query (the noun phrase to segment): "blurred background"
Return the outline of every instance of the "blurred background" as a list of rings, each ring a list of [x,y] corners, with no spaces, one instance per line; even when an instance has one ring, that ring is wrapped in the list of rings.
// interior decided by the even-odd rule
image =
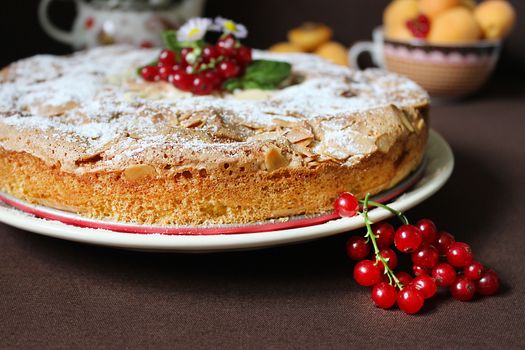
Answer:
[[[278,41],[285,41],[287,31],[307,21],[321,22],[331,27],[334,33],[334,39],[348,46],[359,40],[370,40],[372,30],[382,22],[382,14],[389,1],[385,0],[366,1],[350,0],[343,1],[337,0],[309,0],[293,1],[271,0],[207,0],[204,9],[204,15],[212,17],[219,15],[239,21],[247,26],[250,34],[246,41],[247,44],[257,48],[267,48]],[[57,42],[46,34],[39,23],[37,13],[39,0],[2,1],[2,9],[0,13],[0,30],[3,47],[0,52],[0,67],[18,59],[40,53],[66,54],[72,51],[70,46]],[[525,12],[525,1],[512,0],[518,19],[515,29],[506,40],[501,59],[493,79],[499,81],[498,89],[522,89],[525,77],[525,46],[522,41],[525,34],[525,25],[521,17]],[[52,22],[64,29],[71,28],[75,14],[75,7],[73,1],[59,0],[50,4],[49,15]],[[489,88],[495,86],[490,83]]]

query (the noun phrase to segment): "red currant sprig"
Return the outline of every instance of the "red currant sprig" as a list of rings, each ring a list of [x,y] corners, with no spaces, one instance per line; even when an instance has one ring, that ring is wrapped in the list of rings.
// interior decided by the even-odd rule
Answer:
[[[391,308],[396,302],[400,309],[409,314],[417,313],[423,306],[425,300],[434,296],[439,287],[448,288],[451,295],[456,299],[462,301],[471,300],[476,293],[482,295],[495,295],[500,287],[499,278],[493,270],[487,270],[483,265],[476,261],[469,245],[462,242],[456,242],[454,236],[444,231],[439,232],[433,222],[427,219],[420,220],[414,225],[410,225],[406,217],[400,212],[388,206],[370,200],[367,194],[364,200],[359,201],[351,193],[342,193],[334,203],[335,211],[342,217],[351,217],[358,214],[363,217],[367,231],[364,237],[352,236],[347,241],[347,253],[350,258],[358,261],[354,268],[354,278],[359,285],[372,287],[372,301],[380,308]],[[379,223],[372,225],[368,216],[368,207],[380,207],[388,210],[399,218],[402,224],[396,231],[389,223]],[[392,246],[402,253],[411,253],[412,268],[415,278],[405,272],[394,272],[399,259]],[[374,259],[367,259],[372,248],[374,252]],[[388,278],[388,283],[384,277]]]
[[[178,52],[167,49],[163,49],[160,53],[157,62],[141,68],[139,74],[147,82],[164,81],[172,83],[177,89],[199,95],[208,95],[220,89],[224,81],[240,76],[252,61],[252,49],[242,45],[232,34],[227,34],[218,39],[215,45],[205,45],[195,42],[190,42],[191,46],[185,47]]]
[[[370,203],[369,198],[369,194],[367,194],[363,202],[363,210],[359,213],[363,218],[366,226],[367,232],[364,238],[368,238],[372,244],[374,250],[375,260],[375,264],[377,265],[381,262],[384,269],[384,273],[388,278],[389,282],[392,286],[393,282],[400,289],[404,288],[399,280],[390,267],[389,262],[392,258],[385,258],[381,253],[378,246],[377,241],[377,237],[374,233],[372,229],[371,222],[368,216],[368,207]],[[396,211],[396,215],[401,216],[408,222],[404,216],[404,215]],[[392,208],[389,209],[393,210]]]

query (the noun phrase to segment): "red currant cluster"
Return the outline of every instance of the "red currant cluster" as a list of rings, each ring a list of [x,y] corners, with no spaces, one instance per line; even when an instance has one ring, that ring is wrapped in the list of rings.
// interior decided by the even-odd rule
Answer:
[[[140,69],[140,75],[146,81],[166,81],[171,83],[178,89],[198,95],[207,95],[216,90],[220,90],[224,81],[242,75],[246,66],[252,62],[252,52],[251,48],[241,45],[233,35],[229,34],[222,37],[213,45],[207,45],[203,47],[186,47],[181,49],[180,54],[168,49],[163,49],[159,55],[157,64],[145,66]]]
[[[376,306],[385,309],[393,307],[396,302],[400,309],[409,314],[417,313],[424,306],[424,300],[434,296],[439,287],[447,287],[454,299],[464,301],[472,300],[476,292],[481,295],[495,295],[500,287],[499,278],[493,270],[487,269],[480,263],[474,260],[474,256],[470,246],[462,242],[456,242],[454,236],[447,232],[439,231],[431,220],[425,219],[420,220],[414,225],[410,225],[403,214],[385,205],[368,200],[368,195],[364,201],[359,201],[349,193],[342,193],[335,202],[335,210],[341,217],[349,217],[358,214],[363,216],[368,231],[365,236],[353,236],[348,239],[346,248],[348,256],[353,260],[358,261],[354,268],[353,276],[357,283],[363,286],[372,287],[372,299]],[[371,225],[366,209],[370,206],[383,207],[398,216],[404,224],[396,229],[390,224],[383,222]],[[407,272],[394,272],[398,264],[398,257],[392,246],[396,248],[397,252],[410,254],[414,278]],[[368,260],[372,248],[375,256]],[[359,211],[360,203],[364,209]]]

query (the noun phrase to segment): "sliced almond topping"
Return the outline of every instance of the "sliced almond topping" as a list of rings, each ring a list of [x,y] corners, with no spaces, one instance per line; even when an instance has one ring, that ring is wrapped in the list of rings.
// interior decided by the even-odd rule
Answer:
[[[283,156],[280,149],[276,147],[272,147],[266,151],[265,156],[265,165],[267,170],[269,171],[273,171],[282,167],[283,167],[287,166],[289,162],[288,159]]]
[[[156,174],[156,172],[155,168],[149,165],[143,164],[136,164],[138,165],[133,165],[124,170],[124,174],[123,172],[125,178],[130,181],[134,181],[138,180],[147,176],[151,176]]]
[[[200,126],[204,124],[203,120],[199,117],[195,116],[181,122],[181,125],[187,128],[195,128]]]
[[[313,134],[310,130],[306,129],[292,129],[285,134],[285,136],[290,142],[295,143],[310,139],[313,139]]]
[[[309,146],[312,141],[312,139],[309,139],[302,141],[293,145],[296,150],[303,155],[307,157],[314,157],[317,155],[316,154],[312,152],[308,146]]]
[[[417,127],[418,131],[420,131],[424,128],[425,122],[423,119],[419,119],[416,125],[416,129]]]
[[[68,111],[79,107],[78,103],[77,103],[73,101],[69,101],[69,102],[59,105],[47,105],[43,104],[37,107],[39,114],[43,115],[44,116],[58,116],[63,114]]]
[[[273,121],[276,124],[281,127],[288,128],[292,128],[296,126],[297,126],[298,123],[296,122],[287,121],[282,119],[276,118],[274,118]]]
[[[375,143],[379,150],[384,153],[388,153],[391,147],[395,144],[396,139],[393,135],[387,134],[385,134],[378,137]]]
[[[157,113],[152,116],[151,117],[152,122],[156,124],[157,123],[159,123],[165,120],[166,119],[164,115],[161,113]]]
[[[414,128],[410,122],[407,118],[405,112],[401,110],[397,109],[397,115],[402,123],[410,132],[414,132]]]
[[[128,135],[128,137],[138,140],[141,139],[141,135],[138,133],[133,131],[129,131],[127,135]]]
[[[91,154],[80,158],[75,161],[75,163],[77,166],[81,166],[87,164],[92,164],[102,160],[102,156],[101,153],[103,152],[96,152],[98,153]]]

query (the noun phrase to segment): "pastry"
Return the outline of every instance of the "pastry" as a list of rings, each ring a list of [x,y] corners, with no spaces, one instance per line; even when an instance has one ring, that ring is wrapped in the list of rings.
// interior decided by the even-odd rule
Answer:
[[[323,24],[317,23],[307,22],[301,26],[293,29],[288,32],[288,38],[289,42],[301,48],[305,51],[312,51],[314,50],[324,43],[329,41],[332,36],[332,30],[327,26]]]
[[[304,52],[304,50],[300,47],[294,44],[287,42],[278,42],[270,47],[268,51],[274,52],[283,53],[287,53],[296,52],[294,53]]]
[[[319,55],[320,57],[324,58],[329,61],[344,66],[348,65],[348,49],[344,46],[337,42],[331,41],[321,45],[320,47],[316,49],[315,54]]]
[[[0,71],[0,190],[23,200],[77,213],[88,217],[136,223],[178,225],[241,223],[330,211],[334,200],[340,192],[349,191],[362,198],[367,192],[375,194],[396,184],[419,165],[427,143],[429,99],[425,91],[408,79],[378,70],[358,71],[336,65],[310,54],[282,54],[254,51],[254,57],[290,62],[294,79],[276,90],[237,90],[231,93],[217,92],[207,96],[197,96],[178,90],[171,84],[164,82],[146,82],[137,77],[135,69],[157,55],[159,51],[121,46],[110,46],[77,53],[67,57],[40,55],[16,62]]]

